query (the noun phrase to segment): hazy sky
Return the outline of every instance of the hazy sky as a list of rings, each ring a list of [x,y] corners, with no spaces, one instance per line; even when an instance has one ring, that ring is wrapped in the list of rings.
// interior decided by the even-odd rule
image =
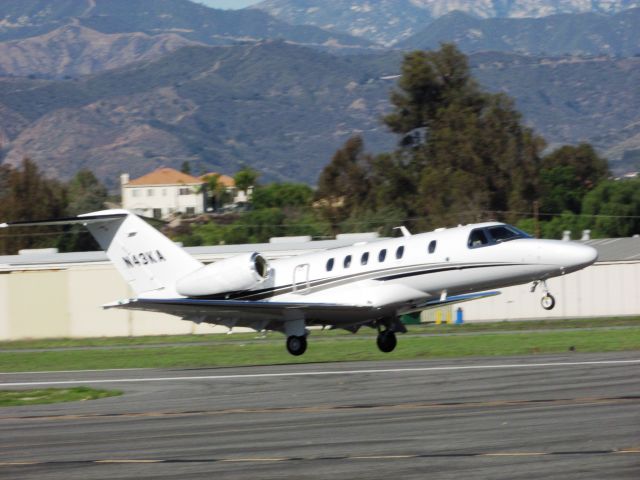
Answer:
[[[243,8],[247,6],[259,3],[260,0],[191,0],[200,3],[201,3],[213,8],[224,9],[236,9]]]

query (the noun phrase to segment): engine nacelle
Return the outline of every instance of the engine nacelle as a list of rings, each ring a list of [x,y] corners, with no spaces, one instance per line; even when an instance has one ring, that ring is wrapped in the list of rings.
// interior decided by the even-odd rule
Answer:
[[[177,281],[176,290],[180,295],[189,296],[201,296],[214,295],[229,292],[247,290],[263,282],[269,275],[269,267],[267,261],[259,253],[251,253],[239,255],[207,265]]]

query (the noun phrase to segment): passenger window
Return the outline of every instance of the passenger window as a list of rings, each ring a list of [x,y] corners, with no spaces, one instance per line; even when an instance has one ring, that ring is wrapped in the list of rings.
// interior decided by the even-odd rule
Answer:
[[[485,246],[489,243],[486,235],[483,229],[472,230],[468,242],[468,248],[476,248],[480,247]]]
[[[429,244],[428,248],[428,252],[429,254],[433,254],[434,253],[436,249],[437,242],[436,240],[432,240]]]
[[[344,268],[349,268],[351,264],[352,257],[351,255],[347,255],[344,260],[344,264],[343,262]]]
[[[362,265],[366,265],[368,263],[369,257],[369,252],[365,252],[364,254],[363,252],[361,259],[361,263]]]
[[[334,266],[334,260],[335,259],[331,258],[327,261],[326,268],[327,271],[332,271],[332,270]]]
[[[378,258],[379,262],[384,262],[384,261],[386,257],[386,249],[381,249],[383,250],[380,250]]]
[[[404,251],[404,246],[401,246],[397,248],[396,253],[396,259],[400,259],[403,257]]]

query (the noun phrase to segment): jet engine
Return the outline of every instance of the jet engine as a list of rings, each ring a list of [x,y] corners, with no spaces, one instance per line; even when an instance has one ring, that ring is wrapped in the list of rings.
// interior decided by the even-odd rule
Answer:
[[[245,291],[261,283],[268,278],[269,274],[268,262],[259,253],[253,253],[239,255],[207,265],[189,274],[176,282],[176,289],[179,294],[190,297],[213,295],[237,291]]]

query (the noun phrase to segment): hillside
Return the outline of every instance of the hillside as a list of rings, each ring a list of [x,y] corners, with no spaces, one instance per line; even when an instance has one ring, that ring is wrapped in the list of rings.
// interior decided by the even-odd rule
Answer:
[[[312,25],[327,30],[346,33],[388,46],[411,36],[433,20],[429,11],[415,5],[416,1],[408,0],[379,0],[375,2],[347,0],[334,0],[330,2],[317,0],[266,0],[251,8],[263,10],[277,18],[294,25]]]
[[[121,33],[143,33],[148,35],[177,34],[191,41],[214,45],[224,45],[251,40],[282,39],[301,44],[329,46],[335,48],[370,45],[368,41],[344,34],[327,32],[313,26],[292,26],[259,10],[216,10],[185,0],[1,0],[0,5],[0,41],[16,40],[42,35],[74,22],[99,32],[110,34]]]
[[[235,171],[246,163],[264,172],[265,179],[315,181],[320,170],[339,146],[354,132],[364,132],[374,149],[388,148],[392,142],[377,120],[386,107],[386,92],[392,85],[379,77],[394,72],[376,57],[341,58],[281,42],[267,42],[262,44],[227,47],[187,47],[166,56],[160,61],[144,63],[76,80],[50,82],[10,79],[0,81],[0,104],[29,122],[5,148],[5,161],[16,164],[25,155],[31,156],[50,174],[66,178],[79,168],[88,167],[113,186],[119,172],[128,171],[135,176],[161,165],[179,167],[184,160],[191,161],[195,171]]]
[[[633,7],[640,7],[640,0],[507,0],[381,0],[333,0],[329,2],[321,0],[264,0],[254,7],[263,10],[288,23],[302,25],[311,25],[338,32],[344,32],[385,45],[393,45],[428,27],[431,22],[454,11],[465,13],[477,19],[500,18],[539,18],[561,14],[578,14],[587,13],[612,15]],[[582,31],[582,35],[589,36],[589,31]]]
[[[398,72],[401,56],[394,52],[378,55],[341,57],[281,42],[267,42],[224,47],[185,47],[154,62],[144,62],[82,78],[52,81],[18,78],[0,79],[0,138],[4,138],[2,151],[6,162],[15,164],[28,154],[50,174],[67,178],[80,168],[90,168],[113,188],[121,172],[129,171],[134,177],[162,165],[179,167],[184,160],[190,161],[194,171],[222,171],[231,173],[248,164],[263,172],[263,180],[292,180],[314,183],[325,164],[350,135],[363,133],[369,151],[391,150],[395,140],[378,121],[388,108],[388,97],[395,80],[385,78]],[[486,88],[513,96],[526,121],[552,144],[592,141],[601,152],[608,152],[617,172],[633,168],[634,157],[640,150],[640,89],[640,58],[622,59],[565,57],[557,58],[535,58],[496,53],[472,55],[473,73]]]
[[[640,163],[635,160],[640,151],[640,91],[637,87],[640,83],[640,58],[612,59],[607,57],[587,58],[574,57],[544,58],[534,58],[509,54],[492,54],[471,55],[471,60],[474,74],[481,84],[494,91],[501,91],[516,99],[516,105],[526,121],[553,146],[584,141],[591,143],[609,159],[611,168],[619,173],[640,168]]]
[[[481,19],[459,12],[455,12],[445,15],[418,33],[398,43],[396,48],[407,49],[426,49],[437,48],[441,42],[454,42],[465,52],[495,51],[524,53],[530,55],[598,55],[631,56],[640,53],[640,36],[637,29],[640,24],[640,8],[634,8],[611,16],[593,13],[554,15],[537,19],[530,18],[520,19]]]
[[[42,35],[20,40],[9,41],[0,43],[0,76],[35,76],[45,78],[54,78],[73,77],[91,74],[105,70],[117,68],[139,61],[155,60],[170,52],[186,46],[198,44],[174,34],[163,34],[151,36],[142,33],[104,34],[88,28],[73,24],[64,26]]]

